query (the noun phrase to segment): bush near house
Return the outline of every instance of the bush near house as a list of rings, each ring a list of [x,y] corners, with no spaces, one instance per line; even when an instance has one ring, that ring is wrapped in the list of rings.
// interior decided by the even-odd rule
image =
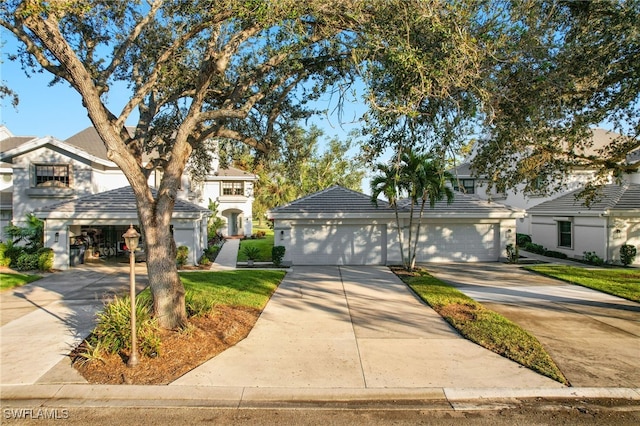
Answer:
[[[189,250],[187,246],[180,246],[177,248],[176,257],[176,263],[179,268],[180,268],[186,265],[188,257],[188,254]]]
[[[583,260],[587,263],[597,266],[601,266],[605,263],[603,259],[598,256],[595,252],[589,252],[585,251],[584,253],[583,251]]]
[[[532,241],[531,237],[529,235],[525,234],[517,233],[516,236],[516,244],[521,247],[528,243],[531,243]]]
[[[620,247],[620,257],[621,263],[625,266],[632,264],[637,254],[636,246],[626,244]]]
[[[530,242],[524,244],[522,248],[527,251],[549,257],[552,257],[562,259],[567,259],[568,257],[566,254],[558,251],[548,250],[541,245]]]
[[[272,249],[272,261],[274,265],[274,266],[279,267],[283,264],[282,263],[285,253],[286,250],[284,246],[274,246]]]

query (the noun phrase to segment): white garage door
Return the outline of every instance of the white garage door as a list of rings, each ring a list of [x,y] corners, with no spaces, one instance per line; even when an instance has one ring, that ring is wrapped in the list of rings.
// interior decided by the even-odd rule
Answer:
[[[386,245],[386,237],[383,226],[367,225],[301,225],[293,226],[291,232],[292,237],[291,252],[293,265],[375,265],[383,263],[383,244]]]
[[[416,255],[417,261],[422,262],[472,261],[497,261],[499,257],[499,227],[495,224],[447,224],[437,225],[431,224],[426,226],[426,233],[423,227],[422,235]]]

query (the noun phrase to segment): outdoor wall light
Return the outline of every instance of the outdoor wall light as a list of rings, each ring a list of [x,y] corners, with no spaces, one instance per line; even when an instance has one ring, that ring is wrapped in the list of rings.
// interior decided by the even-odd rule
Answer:
[[[284,232],[282,229],[280,232],[280,240],[283,240],[284,238]]]
[[[506,232],[506,238],[509,239],[512,237],[512,229],[508,229]]]
[[[615,228],[613,237],[617,239],[622,237],[622,233],[621,229],[616,229]]]
[[[54,242],[57,242],[55,243],[59,242],[59,232],[56,232],[54,236]]]

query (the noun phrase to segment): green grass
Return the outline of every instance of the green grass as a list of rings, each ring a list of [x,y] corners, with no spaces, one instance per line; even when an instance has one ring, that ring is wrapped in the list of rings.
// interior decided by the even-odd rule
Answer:
[[[269,230],[269,231],[264,238],[256,239],[245,239],[240,242],[240,249],[238,250],[238,254],[237,261],[242,262],[247,262],[247,257],[243,251],[245,247],[251,246],[256,247],[260,250],[260,254],[258,259],[255,261],[262,262],[270,262],[272,259],[272,249],[274,242],[273,230]]]
[[[198,272],[194,271],[180,274],[181,280],[185,288],[185,297],[188,316],[199,316],[208,314],[219,305],[248,307],[262,310],[285,275],[285,271],[251,270],[233,270],[231,271],[206,271]],[[150,289],[145,289],[138,297],[144,300],[151,300]]]
[[[5,290],[24,285],[28,283],[33,282],[42,278],[41,276],[35,275],[18,274],[8,273],[0,273],[0,290]]]
[[[248,270],[232,270],[234,271],[204,272],[192,272],[181,274],[181,279],[185,287],[187,298],[198,303],[203,303],[215,305],[243,306],[262,310],[286,273],[282,271]]]
[[[609,268],[598,269],[573,266],[555,265],[537,265],[524,268],[547,276],[583,286],[640,303],[640,270],[637,269]]]
[[[479,303],[465,295],[453,287],[437,279],[424,270],[415,271],[414,276],[400,275],[401,279],[408,285],[427,303],[466,338],[496,353],[561,383],[568,384],[567,380],[550,356],[535,337],[511,321],[495,312],[485,308]]]

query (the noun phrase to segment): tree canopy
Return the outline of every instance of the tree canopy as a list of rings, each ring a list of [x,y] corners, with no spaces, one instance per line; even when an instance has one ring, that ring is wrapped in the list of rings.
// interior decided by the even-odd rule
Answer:
[[[488,177],[490,183],[503,192],[525,182],[525,190],[540,191],[539,182],[561,182],[573,168],[588,168],[598,171],[593,183],[598,185],[611,176],[620,179],[639,170],[637,151],[640,147],[640,30],[640,1],[555,1],[525,0],[516,2],[495,0],[440,3],[438,8],[431,2],[416,4],[390,4],[389,21],[381,22],[374,32],[379,48],[363,73],[368,82],[370,110],[364,134],[368,139],[367,150],[373,160],[385,148],[411,145],[411,140],[419,140],[420,146],[435,148],[443,155],[453,156],[459,146],[472,138],[476,139],[473,165],[476,173]],[[592,141],[590,128],[604,125],[621,135],[601,150],[589,150]],[[549,184],[549,192],[560,188]]]

